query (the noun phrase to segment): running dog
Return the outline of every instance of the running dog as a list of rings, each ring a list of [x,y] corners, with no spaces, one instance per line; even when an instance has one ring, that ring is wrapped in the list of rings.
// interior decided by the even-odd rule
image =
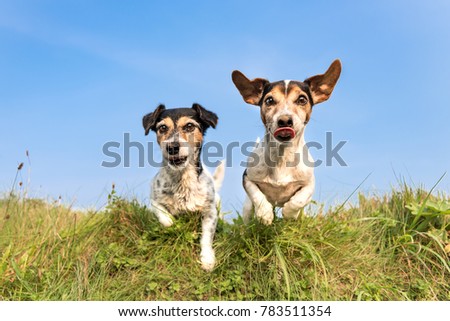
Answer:
[[[274,217],[274,207],[282,207],[282,214],[284,218],[296,219],[302,208],[310,202],[315,186],[313,160],[307,148],[304,138],[304,130],[311,117],[313,106],[329,99],[342,71],[340,60],[335,60],[324,74],[318,75],[308,78],[302,82],[288,80],[273,82],[260,78],[250,80],[238,70],[233,71],[232,80],[242,96],[245,102],[260,107],[261,118],[266,130],[263,141],[257,143],[251,158],[243,175],[243,185],[248,197],[245,202],[242,213],[244,221],[248,222],[254,212],[256,217],[264,224],[270,225]]]
[[[222,163],[217,167],[213,177],[203,166],[199,158],[206,130],[210,127],[216,128],[218,118],[216,114],[207,110],[198,104],[194,103],[191,108],[184,108],[166,109],[164,105],[160,105],[152,112],[143,117],[143,125],[146,136],[152,129],[156,134],[158,143],[161,149],[163,157],[163,166],[152,181],[151,202],[151,208],[163,226],[168,227],[172,225],[174,217],[185,212],[199,212],[202,216],[202,228],[200,261],[203,269],[210,271],[215,267],[215,255],[212,245],[219,215],[217,206],[219,201],[217,193],[220,188],[224,175],[224,164]]]

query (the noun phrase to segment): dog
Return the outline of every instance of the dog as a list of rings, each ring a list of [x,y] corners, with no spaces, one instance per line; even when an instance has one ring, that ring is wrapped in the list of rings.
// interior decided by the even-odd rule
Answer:
[[[244,74],[237,70],[232,72],[232,80],[246,103],[259,106],[261,118],[265,128],[264,140],[257,143],[243,176],[243,185],[247,195],[242,212],[243,220],[247,222],[251,219],[253,211],[259,221],[266,225],[270,225],[274,219],[274,207],[281,207],[283,218],[297,219],[301,209],[310,202],[315,188],[315,180],[313,166],[313,160],[306,146],[304,138],[304,130],[311,117],[313,106],[328,100],[339,78],[342,69],[340,60],[335,60],[324,74],[318,75],[308,78],[302,82],[288,80],[273,82],[260,78],[249,80]]]
[[[203,139],[209,127],[215,128],[218,122],[217,114],[207,110],[198,104],[194,103],[191,108],[182,108],[166,109],[164,105],[159,105],[153,112],[143,116],[143,125],[146,136],[151,130],[156,133],[158,143],[161,149],[163,157],[163,165],[152,181],[151,196],[151,209],[164,227],[168,227],[172,225],[175,216],[188,212],[197,212],[202,214],[202,229],[200,262],[204,270],[211,271],[215,265],[215,254],[212,245],[219,215],[218,210],[219,199],[218,194],[224,175],[224,162],[217,167],[213,177],[203,166],[200,160]]]

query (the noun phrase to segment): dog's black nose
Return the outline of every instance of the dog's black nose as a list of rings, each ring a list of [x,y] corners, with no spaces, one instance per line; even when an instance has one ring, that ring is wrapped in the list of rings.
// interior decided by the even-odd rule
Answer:
[[[180,147],[180,143],[176,142],[172,142],[174,143],[169,143],[166,145],[166,149],[169,155],[177,155],[179,152]]]
[[[280,116],[277,122],[278,127],[293,127],[293,122],[292,117],[288,116]]]

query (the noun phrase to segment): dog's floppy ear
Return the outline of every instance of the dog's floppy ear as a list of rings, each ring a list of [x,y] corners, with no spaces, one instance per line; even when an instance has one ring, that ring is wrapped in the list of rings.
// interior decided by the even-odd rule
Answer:
[[[323,74],[314,76],[307,79],[304,82],[308,84],[310,88],[312,98],[314,105],[326,101],[330,97],[333,90],[339,78],[341,71],[341,63],[339,59],[336,59],[330,66],[327,71]]]
[[[148,135],[149,131],[155,129],[156,122],[161,113],[166,109],[164,105],[160,104],[155,110],[154,112],[148,114],[143,117],[143,126],[145,130],[145,135]]]
[[[203,127],[203,131],[206,131],[207,128],[211,127],[215,128],[218,122],[218,116],[214,113],[203,108],[200,104],[195,103],[192,105],[192,109],[196,111],[199,118],[201,122]]]
[[[255,105],[259,105],[263,93],[264,87],[269,81],[265,79],[261,78],[256,78],[250,81],[244,74],[237,70],[232,72],[232,80],[242,96],[245,102]]]

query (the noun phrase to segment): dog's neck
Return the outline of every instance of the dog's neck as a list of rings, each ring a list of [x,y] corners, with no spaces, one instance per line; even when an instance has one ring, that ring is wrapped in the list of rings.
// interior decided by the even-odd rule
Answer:
[[[281,143],[274,138],[270,132],[266,130],[263,142],[264,150],[264,156],[267,164],[268,160],[273,165],[277,167],[280,166],[286,166],[287,163],[298,162],[298,157],[304,157],[305,150],[304,127],[301,132],[297,135],[290,141],[286,143]]]

